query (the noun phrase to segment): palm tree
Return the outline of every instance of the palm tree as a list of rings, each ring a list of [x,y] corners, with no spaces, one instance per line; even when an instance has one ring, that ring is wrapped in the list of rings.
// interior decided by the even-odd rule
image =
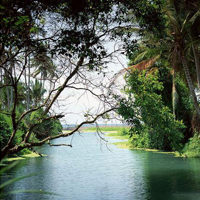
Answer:
[[[188,42],[188,34],[190,34],[192,25],[197,15],[196,12],[193,16],[192,13],[186,7],[181,5],[181,4],[185,2],[178,3],[174,1],[168,1],[166,7],[166,13],[171,26],[172,31],[173,29],[173,34],[174,50],[178,55],[180,61],[182,65],[190,92],[193,100],[194,105],[197,115],[200,121],[200,110],[195,91],[194,83],[193,83],[188,64],[188,60],[186,56],[186,52],[187,48],[186,46],[186,42]],[[196,68],[198,69],[198,58],[196,57],[197,58],[195,63],[193,64],[196,64]],[[199,77],[198,70],[196,70],[196,76]],[[183,12],[187,14],[186,15],[182,15],[183,11],[187,11],[188,12]]]
[[[31,97],[33,102],[33,106],[36,107],[40,104],[38,103],[42,103],[42,98],[44,94],[46,91],[43,87],[41,82],[40,82],[36,79],[35,78],[35,83],[32,82],[31,87]]]
[[[177,71],[184,72],[190,92],[191,96],[193,100],[195,109],[200,121],[200,110],[195,91],[194,77],[192,77],[189,68],[188,59],[192,65],[197,67],[195,72],[199,88],[200,82],[200,64],[198,50],[200,30],[194,27],[199,27],[200,15],[200,11],[193,8],[199,8],[199,2],[195,0],[192,1],[192,3],[188,1],[178,1],[169,0],[167,1],[163,1],[162,9],[165,14],[166,22],[166,34],[163,38],[159,38],[156,36],[151,34],[147,31],[143,33],[144,35],[139,45],[140,52],[138,52],[133,60],[133,65],[123,70],[116,74],[112,82],[120,75],[134,68],[139,70],[148,69],[152,68],[156,61],[164,58],[166,63],[167,60],[169,66],[171,66],[171,72],[173,80],[172,83],[172,104],[174,116],[175,116],[175,112],[177,100],[178,96],[176,90],[175,79]],[[186,47],[186,43],[192,44],[193,53],[194,61],[190,59],[191,55],[188,56],[189,52],[188,44]],[[143,44],[148,43],[148,46]],[[183,4],[187,2],[187,5]],[[188,4],[190,5],[188,8]]]
[[[40,48],[37,53],[34,54],[33,57],[31,65],[36,68],[33,73],[33,77],[36,78],[40,73],[40,80],[42,84],[42,85],[44,89],[45,82],[47,78],[52,77],[55,75],[55,66],[52,59],[48,54],[47,48],[44,44],[40,44]]]
[[[34,54],[32,59],[31,62],[31,66],[36,68],[35,69],[34,72],[31,74],[33,78],[39,79],[42,87],[41,89],[43,90],[41,99],[43,96],[45,90],[46,92],[46,89],[52,90],[52,81],[54,77],[58,78],[57,76],[56,69],[56,65],[54,64],[52,56],[48,55],[47,45],[41,44],[40,43],[40,47],[38,51]],[[45,89],[45,82],[48,80],[50,84],[48,88],[46,87]],[[38,77],[39,76],[41,77]]]

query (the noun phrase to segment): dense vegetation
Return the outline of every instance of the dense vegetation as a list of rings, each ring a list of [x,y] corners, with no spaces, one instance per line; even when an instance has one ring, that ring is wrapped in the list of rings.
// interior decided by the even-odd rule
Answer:
[[[68,137],[80,129],[84,124],[93,123],[100,118],[107,118],[113,110],[117,111],[130,126],[130,130],[122,128],[105,128],[101,131],[120,131],[120,136],[128,135],[132,146],[142,148],[152,148],[170,151],[177,151],[186,156],[200,156],[200,107],[196,93],[200,91],[200,0],[70,0],[66,1],[62,0],[1,0],[0,5],[0,137],[1,160],[8,155],[35,151],[33,148],[47,143],[52,147],[51,140],[62,137]],[[88,92],[101,102],[98,108],[90,108],[84,113],[78,113],[83,119],[74,129],[67,132],[62,132],[61,118],[65,124],[70,117],[70,96],[79,92],[83,91],[77,99]],[[112,61],[116,51],[125,54],[129,59],[129,67],[122,72],[127,71],[125,77],[126,83],[122,95],[113,94],[110,84],[106,85],[106,81],[111,80],[106,75],[107,64]],[[110,42],[116,43],[115,48],[119,44],[120,48],[111,52],[104,45]],[[67,94],[61,104],[59,99],[64,90]],[[63,102],[66,106],[64,111],[59,110]],[[66,144],[58,144],[55,146],[70,146]]]
[[[133,146],[138,147],[162,149],[163,150],[177,150],[188,155],[199,156],[199,144],[198,140],[200,120],[199,104],[195,91],[199,92],[200,87],[199,82],[200,71],[199,56],[199,35],[200,31],[199,26],[200,24],[199,1],[153,1],[147,5],[153,9],[159,8],[162,13],[159,13],[160,21],[160,27],[153,26],[154,28],[151,27],[151,18],[148,22],[144,15],[136,16],[136,21],[140,24],[143,29],[138,31],[138,39],[131,51],[128,54],[130,61],[129,73],[126,75],[125,98],[117,97],[120,102],[120,107],[119,112],[132,127],[129,132]]]
[[[59,120],[58,119],[54,120],[50,119],[41,123],[36,127],[34,129],[31,135],[30,140],[32,142],[36,142],[40,140],[38,139],[43,139],[49,135],[51,136],[56,135],[62,133],[62,126]],[[22,142],[23,138],[25,134],[28,130],[28,127],[32,124],[36,123],[40,118],[40,116],[43,111],[42,107],[41,109],[37,110],[33,112],[20,123],[14,139],[13,140],[11,145],[13,146]],[[10,136],[13,132],[12,119],[11,117],[7,115],[2,112],[0,115],[0,146],[3,147],[8,143]],[[37,101],[39,105],[42,101],[42,99],[41,95],[44,95],[43,94],[34,89],[38,86],[34,85],[37,84],[37,80],[35,84],[31,84],[32,86],[30,89],[30,104],[29,102],[30,109],[33,108],[36,101]],[[25,96],[26,98],[26,92],[25,94],[26,89],[24,85],[24,88],[20,88],[21,97],[16,112],[18,115],[24,110],[26,110],[26,104],[22,103],[26,101]],[[11,98],[7,96],[10,94],[8,93],[4,93],[6,99]],[[24,149],[21,153],[26,153],[31,152]],[[43,90],[42,89],[42,84],[39,84],[39,91]],[[5,106],[4,108],[3,104],[0,110],[5,110]],[[49,117],[49,114],[46,114],[45,117]],[[3,102],[3,97],[1,96],[2,97],[2,101],[0,102]],[[40,99],[40,101],[39,101],[35,99]],[[36,94],[33,93],[36,92]]]
[[[110,51],[104,46],[109,42],[115,42],[124,41],[124,44],[131,44],[131,36],[133,32],[127,30],[136,24],[130,24],[130,19],[128,14],[128,4],[126,2],[113,0],[80,0],[82,1],[72,0],[67,1],[59,0],[54,0],[48,1],[40,0],[36,1],[28,0],[23,1],[15,0],[3,0],[0,4],[0,99],[1,125],[1,160],[8,154],[14,154],[26,149],[31,149],[36,146],[40,146],[56,138],[63,137],[68,137],[78,130],[83,124],[93,123],[107,113],[116,109],[116,102],[107,95],[109,90],[104,79],[108,80],[106,76],[107,63],[112,60],[116,53],[121,52],[121,46]],[[77,94],[77,100],[86,93],[89,93],[91,97],[100,101],[100,107],[94,108],[89,108],[83,113],[77,113],[81,118],[82,121],[69,133],[61,133],[60,120],[66,123],[73,117],[73,109],[70,108],[71,102],[76,100],[69,98]],[[61,103],[61,95],[63,95]]]
[[[200,130],[200,108],[195,91],[200,89],[200,71],[199,48],[200,22],[199,1],[147,0],[111,0],[96,0],[68,1],[56,0],[48,1],[12,1],[1,1],[0,8],[0,61],[0,131],[1,159],[7,155],[19,152],[25,149],[31,149],[36,146],[40,146],[56,138],[70,136],[85,124],[94,123],[97,119],[102,118],[110,111],[117,110],[120,104],[119,112],[132,127],[129,133],[135,146],[170,150],[182,150],[188,141],[187,149],[193,149],[193,136],[197,138]],[[87,112],[81,114],[83,120],[69,133],[61,133],[60,119],[65,117],[65,124],[70,115],[71,110],[65,109],[60,113],[58,100],[65,91],[69,92],[64,101],[67,105],[70,94],[79,93],[76,91],[88,92],[101,102],[102,108],[88,108]],[[125,98],[118,96],[113,97],[112,91],[105,81],[107,64],[111,61],[117,51],[127,55],[130,61],[130,65],[126,77]],[[115,49],[111,53],[104,45],[109,42],[119,42],[123,48]]]

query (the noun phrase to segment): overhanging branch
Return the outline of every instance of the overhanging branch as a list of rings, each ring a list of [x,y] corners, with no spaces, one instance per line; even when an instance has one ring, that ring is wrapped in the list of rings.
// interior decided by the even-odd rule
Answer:
[[[49,142],[51,141],[48,141],[49,146],[67,146],[72,148],[72,145],[70,144],[53,144]]]
[[[47,142],[49,143],[49,141],[55,139],[63,137],[67,137],[72,135],[79,130],[82,126],[86,124],[90,124],[95,123],[96,120],[104,115],[109,112],[116,110],[118,108],[112,108],[105,111],[100,114],[99,114],[91,120],[87,120],[81,123],[74,129],[72,131],[68,133],[64,133],[57,135],[53,136],[49,136],[42,140],[38,142],[33,143],[24,141],[14,147],[10,149],[9,150],[10,153],[16,153],[20,151],[25,148],[30,148],[36,146],[41,146]],[[68,146],[70,145],[64,144],[54,144],[51,146]]]

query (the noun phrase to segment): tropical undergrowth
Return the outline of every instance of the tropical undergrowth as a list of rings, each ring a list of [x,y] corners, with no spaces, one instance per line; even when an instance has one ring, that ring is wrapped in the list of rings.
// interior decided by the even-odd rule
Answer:
[[[48,135],[52,135],[50,136],[56,135],[62,132],[62,126],[59,120],[46,120],[38,126],[35,127],[32,132],[29,140],[32,142],[36,142],[40,140],[37,139],[41,139],[44,138]],[[0,146],[2,147],[6,145],[11,135],[13,130],[12,121],[11,117],[10,117],[5,114],[0,113]],[[27,118],[20,123],[19,126],[18,130],[14,139],[12,142],[12,146],[21,142],[28,129],[28,128],[31,124],[36,122],[40,116],[42,112],[42,109],[36,111],[31,114],[30,119]],[[21,155],[31,153],[33,149],[24,149],[17,154],[17,155]],[[48,116],[48,115],[49,114],[45,115]]]
[[[188,142],[185,145],[181,153],[181,155],[183,155],[185,157],[200,157],[200,135],[196,132],[195,132],[194,136],[190,138]]]
[[[185,83],[177,75],[176,82],[177,92],[179,96],[176,105],[176,115],[174,116],[172,109],[172,76],[170,75],[170,71],[167,67],[157,66],[156,69],[151,72],[144,70],[140,71],[134,70],[126,77],[127,85],[124,90],[125,94],[124,98],[117,96],[120,103],[119,112],[123,117],[127,123],[131,125],[131,129],[128,133],[130,137],[130,141],[133,147],[142,148],[147,148],[171,151],[177,151],[181,152],[188,140],[192,136],[191,125],[192,105],[188,90]]]

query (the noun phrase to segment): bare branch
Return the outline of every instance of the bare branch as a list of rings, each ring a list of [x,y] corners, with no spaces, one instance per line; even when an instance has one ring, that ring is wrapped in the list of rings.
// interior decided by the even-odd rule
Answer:
[[[41,146],[45,143],[51,140],[63,137],[67,137],[74,134],[76,132],[85,124],[91,124],[95,122],[98,118],[106,114],[107,113],[112,111],[116,109],[117,108],[112,108],[108,110],[107,110],[102,113],[97,115],[93,120],[88,120],[81,123],[75,128],[70,132],[68,133],[64,133],[57,135],[53,136],[49,136],[46,138],[38,142],[32,143],[27,143],[24,141],[21,143],[10,149],[9,150],[10,153],[15,153],[20,151],[25,148],[30,148],[36,146]]]
[[[49,146],[68,146],[72,148],[72,145],[70,144],[53,144],[49,142],[51,141],[48,141]]]

